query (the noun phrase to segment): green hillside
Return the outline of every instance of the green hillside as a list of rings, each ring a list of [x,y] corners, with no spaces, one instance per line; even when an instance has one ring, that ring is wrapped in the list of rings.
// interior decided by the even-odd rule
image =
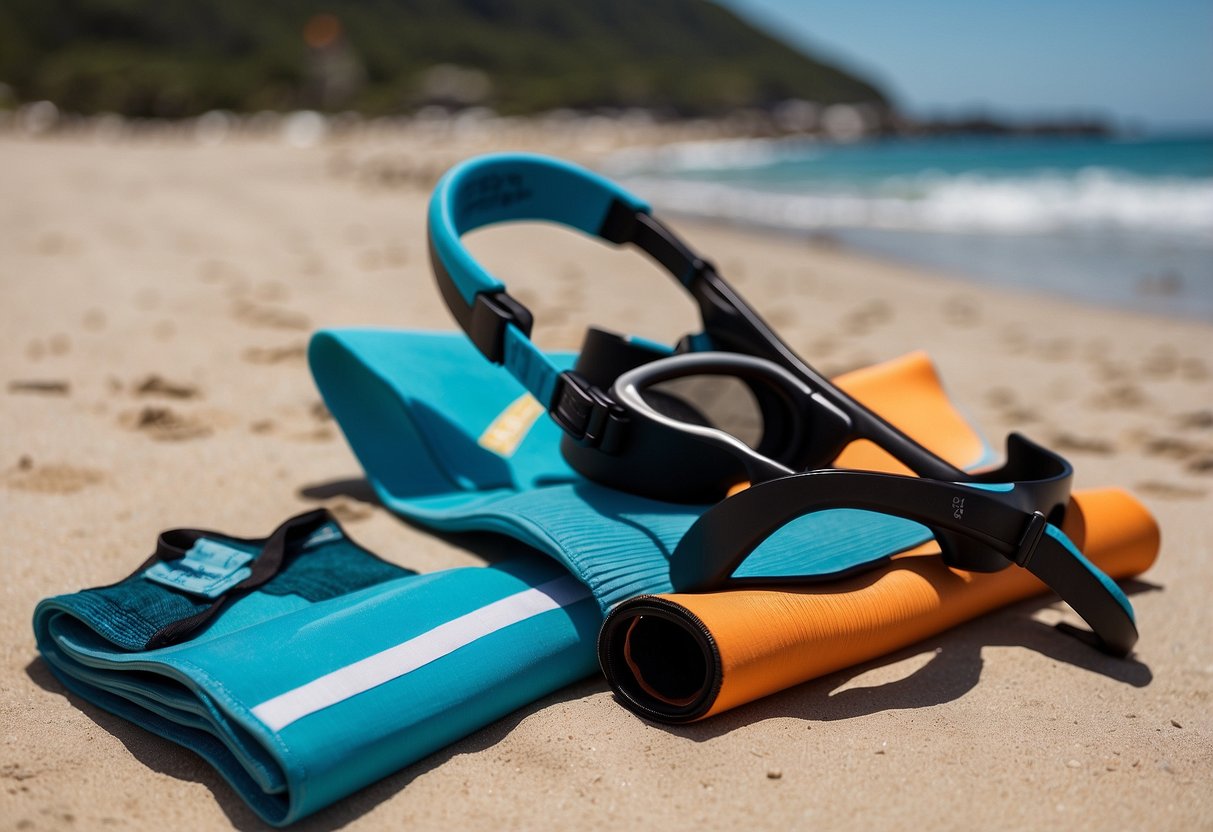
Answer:
[[[183,116],[219,108],[241,111],[310,107],[360,110],[367,114],[406,113],[427,103],[484,104],[504,113],[528,113],[556,108],[649,107],[680,115],[715,115],[738,106],[768,107],[792,97],[817,101],[887,103],[882,93],[866,81],[818,61],[749,25],[731,12],[704,0],[337,0],[327,3],[282,0],[1,0],[0,5],[0,77],[20,100],[51,99],[67,110],[86,113],[113,111],[132,116]]]

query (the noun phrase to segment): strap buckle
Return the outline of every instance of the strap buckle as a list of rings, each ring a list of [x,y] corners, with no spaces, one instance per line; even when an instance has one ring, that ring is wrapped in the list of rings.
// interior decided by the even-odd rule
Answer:
[[[1010,559],[1019,566],[1026,568],[1034,555],[1048,523],[1044,515],[1037,510],[1032,515],[1018,543],[1014,552],[1010,555]]]
[[[621,406],[610,399],[607,394],[574,371],[566,371],[560,374],[549,411],[553,419],[574,441],[583,446],[598,448],[607,453],[612,453],[618,448],[621,435],[620,427],[627,421],[626,412]]]
[[[504,338],[506,327],[512,324],[529,338],[533,323],[533,317],[530,311],[504,291],[492,292],[481,292],[476,295],[466,325],[467,332],[474,345],[494,364],[504,363]]]

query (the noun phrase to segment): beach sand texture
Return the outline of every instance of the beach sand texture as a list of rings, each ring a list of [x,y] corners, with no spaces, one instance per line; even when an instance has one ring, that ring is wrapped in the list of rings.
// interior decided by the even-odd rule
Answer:
[[[619,706],[597,676],[557,693],[302,822],[297,828],[881,828],[1210,829],[1213,821],[1213,328],[969,285],[816,243],[673,221],[812,362],[835,373],[923,347],[933,355],[952,394],[992,438],[1016,428],[1070,456],[1081,486],[1128,487],[1156,513],[1164,535],[1158,566],[1130,586],[1142,634],[1134,660],[1113,661],[1043,625],[1075,617],[1049,598],[1019,604],[880,660],[809,683],[697,725],[670,728],[647,724]],[[493,136],[399,134],[296,148],[268,140],[236,139],[211,147],[176,139],[0,138],[0,542],[3,675],[0,687],[0,828],[260,829],[258,820],[200,758],[67,694],[36,655],[29,621],[39,598],[118,580],[149,554],[160,529],[194,525],[262,536],[290,513],[326,504],[356,539],[389,559],[422,571],[477,563],[516,544],[486,535],[429,535],[377,507],[307,374],[304,350],[311,329],[333,326],[453,328],[428,270],[423,210],[433,179],[449,162],[497,146]],[[547,347],[576,348],[589,322],[668,341],[696,326],[693,306],[644,258],[553,229],[518,227],[477,233],[470,244],[536,315],[535,339]],[[567,153],[559,138],[510,135],[510,146]]]

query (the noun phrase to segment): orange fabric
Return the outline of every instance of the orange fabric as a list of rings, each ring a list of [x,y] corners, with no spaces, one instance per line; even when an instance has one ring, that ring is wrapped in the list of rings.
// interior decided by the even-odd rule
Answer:
[[[869,408],[889,421],[931,451],[961,467],[970,467],[981,461],[986,449],[981,437],[956,410],[948,399],[933,365],[926,352],[915,352],[899,358],[839,376],[833,380],[839,387]],[[865,439],[850,444],[835,461],[836,467],[910,474],[909,470],[876,445]]]

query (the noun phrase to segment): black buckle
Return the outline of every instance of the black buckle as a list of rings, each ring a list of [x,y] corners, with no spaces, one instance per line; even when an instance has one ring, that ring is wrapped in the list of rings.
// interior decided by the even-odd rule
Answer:
[[[1016,551],[1010,556],[1011,561],[1026,569],[1036,550],[1048,523],[1044,515],[1037,510],[1032,515],[1016,547]]]
[[[589,447],[595,447],[609,453],[618,447],[620,433],[619,426],[626,421],[625,411],[621,406],[611,400],[601,389],[591,384],[582,376],[572,371],[567,371],[560,374],[549,412],[556,423],[577,443]]]
[[[504,337],[506,326],[512,324],[529,338],[533,323],[533,316],[527,308],[503,291],[495,292],[482,292],[476,295],[466,328],[471,341],[492,363],[501,364],[504,360]]]

